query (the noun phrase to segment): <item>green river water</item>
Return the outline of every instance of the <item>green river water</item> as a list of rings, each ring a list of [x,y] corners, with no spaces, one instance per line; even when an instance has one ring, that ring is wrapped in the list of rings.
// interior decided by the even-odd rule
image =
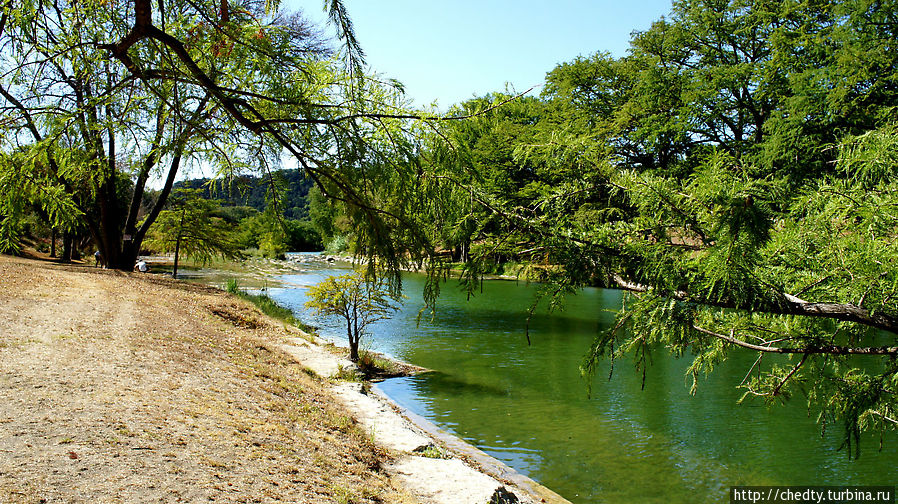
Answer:
[[[824,436],[801,396],[785,406],[766,407],[760,400],[736,404],[742,393],[736,389],[756,357],[738,350],[732,351],[730,360],[701,382],[696,396],[691,395],[683,372],[688,363],[661,353],[655,355],[642,390],[642,377],[628,361],[618,361],[609,381],[607,364],[594,381],[591,398],[577,369],[596,332],[611,322],[613,315],[605,310],[619,308],[622,294],[613,290],[586,289],[567,300],[565,311],[550,314],[540,310],[532,320],[528,347],[524,331],[527,308],[533,300],[534,288],[523,283],[496,280],[484,282],[483,293],[469,301],[451,282],[444,286],[435,320],[416,323],[423,279],[409,274],[405,283],[407,298],[403,310],[391,320],[376,325],[366,347],[433,370],[420,376],[388,380],[376,385],[399,404],[420,415],[576,503],[656,503],[728,502],[728,488],[735,485],[894,485],[898,479],[898,436],[887,435],[881,452],[878,437],[864,438],[860,460],[849,460],[845,450],[839,451],[841,426],[832,425]],[[278,278],[287,286],[269,289],[269,295],[321,329],[322,335],[338,342],[344,333],[339,327],[310,317],[303,309],[305,287],[346,269],[313,270]]]

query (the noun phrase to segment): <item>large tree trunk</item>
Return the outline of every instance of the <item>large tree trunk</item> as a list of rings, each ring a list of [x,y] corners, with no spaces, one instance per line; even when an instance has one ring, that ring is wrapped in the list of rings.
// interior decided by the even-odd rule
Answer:
[[[91,223],[90,230],[96,247],[101,253],[107,268],[125,271],[132,271],[140,250],[141,239],[133,235],[123,234],[120,228],[121,224],[114,218],[109,220]]]
[[[61,259],[61,262],[68,263],[72,262],[73,237],[70,232],[64,232],[63,237],[63,251]]]
[[[138,227],[138,216],[145,189],[145,184],[152,169],[159,160],[159,152],[164,132],[164,112],[161,107],[157,112],[156,122],[157,134],[150,153],[144,161],[134,186],[130,202],[126,207],[120,207],[117,197],[115,179],[117,175],[113,161],[108,165],[109,174],[100,191],[101,195],[99,204],[100,218],[90,227],[98,247],[107,259],[107,268],[129,271],[133,270],[144,239],[149,228],[153,224],[166,203],[171,192],[181,163],[183,151],[187,140],[193,132],[193,127],[189,123],[180,134],[171,153],[171,159],[165,182],[153,207]],[[204,98],[198,104],[191,117],[191,123],[202,118],[208,99]],[[135,7],[149,11],[149,2],[136,2]],[[110,152],[114,155],[114,138],[110,132]],[[122,212],[128,212],[123,217]]]

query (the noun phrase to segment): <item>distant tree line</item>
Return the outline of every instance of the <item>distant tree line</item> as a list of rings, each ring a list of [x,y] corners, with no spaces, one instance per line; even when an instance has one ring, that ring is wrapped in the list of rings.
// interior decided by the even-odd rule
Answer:
[[[260,212],[265,211],[275,192],[278,200],[276,204],[281,207],[280,212],[285,218],[297,220],[307,219],[309,215],[309,192],[315,183],[299,170],[278,170],[266,175],[245,174],[222,179],[199,178],[176,182],[174,188],[196,189],[200,191],[199,196],[209,200],[217,200],[223,205],[241,207],[250,207]]]
[[[257,249],[265,256],[280,256],[285,251],[322,251],[343,252],[348,250],[352,228],[340,202],[328,198],[299,170],[279,170],[264,176],[244,175],[228,180],[202,178],[176,182],[174,190],[192,190],[195,197],[216,202],[217,208],[210,214],[221,219],[233,226],[238,246],[242,249]]]
[[[155,227],[151,229],[141,249],[142,254],[175,253],[183,242],[183,256],[206,261],[217,255],[232,257],[242,254],[256,254],[268,257],[282,257],[287,251],[319,251],[324,249],[323,236],[331,239],[334,227],[328,202],[298,170],[273,171],[271,177],[240,176],[228,183],[206,178],[186,180],[174,183],[172,193],[159,213]],[[18,221],[20,231],[31,244],[41,250],[68,260],[79,257],[94,247],[85,228],[76,228],[58,237],[36,208],[26,208]],[[146,189],[139,211],[141,215],[149,214],[161,191]],[[120,196],[123,202],[129,198],[130,190],[126,187]]]

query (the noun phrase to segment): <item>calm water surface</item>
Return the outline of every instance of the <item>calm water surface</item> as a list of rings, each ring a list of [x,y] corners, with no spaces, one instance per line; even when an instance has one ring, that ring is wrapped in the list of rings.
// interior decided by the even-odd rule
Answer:
[[[742,393],[735,388],[755,359],[734,349],[728,362],[700,384],[697,395],[691,397],[684,371],[689,362],[658,353],[647,373],[645,390],[631,362],[617,361],[611,381],[607,365],[594,382],[591,398],[577,369],[597,330],[608,326],[614,317],[605,310],[620,307],[620,292],[588,288],[567,300],[564,312],[538,312],[531,324],[531,346],[527,345],[524,329],[527,308],[533,300],[534,288],[518,282],[485,281],[483,293],[468,302],[452,281],[444,286],[435,320],[416,323],[423,279],[409,274],[405,283],[407,299],[401,313],[375,327],[366,347],[436,371],[421,376],[389,380],[377,386],[391,398],[576,503],[613,502],[727,502],[727,489],[734,485],[894,485],[898,480],[898,436],[887,436],[884,451],[879,451],[879,437],[865,439],[860,460],[849,461],[845,451],[838,451],[841,430],[834,425],[824,437],[800,397],[785,407],[768,408],[760,401],[736,404]],[[312,317],[303,309],[305,288],[332,274],[346,273],[337,269],[314,270],[278,278],[287,286],[268,289],[271,296],[320,328],[323,336],[339,341],[344,333],[340,327]]]

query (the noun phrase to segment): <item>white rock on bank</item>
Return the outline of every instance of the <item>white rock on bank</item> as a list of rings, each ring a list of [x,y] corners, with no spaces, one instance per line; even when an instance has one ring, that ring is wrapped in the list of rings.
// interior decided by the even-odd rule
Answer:
[[[302,364],[313,371],[320,376],[326,378],[330,378],[337,375],[341,367],[344,369],[350,369],[354,367],[351,361],[331,354],[319,346],[304,342],[294,343],[281,345],[281,348]]]
[[[429,504],[486,504],[500,485],[497,481],[467,466],[460,459],[438,459],[412,456],[402,458],[387,466],[387,470],[398,478],[409,490]]]
[[[346,383],[336,385],[333,389],[338,398],[355,414],[356,418],[364,427],[367,432],[373,432],[376,443],[390,449],[402,452],[411,452],[420,447],[425,446],[431,443],[431,439],[414,431],[407,421],[395,412],[392,408],[375,398],[361,393],[359,384]]]

